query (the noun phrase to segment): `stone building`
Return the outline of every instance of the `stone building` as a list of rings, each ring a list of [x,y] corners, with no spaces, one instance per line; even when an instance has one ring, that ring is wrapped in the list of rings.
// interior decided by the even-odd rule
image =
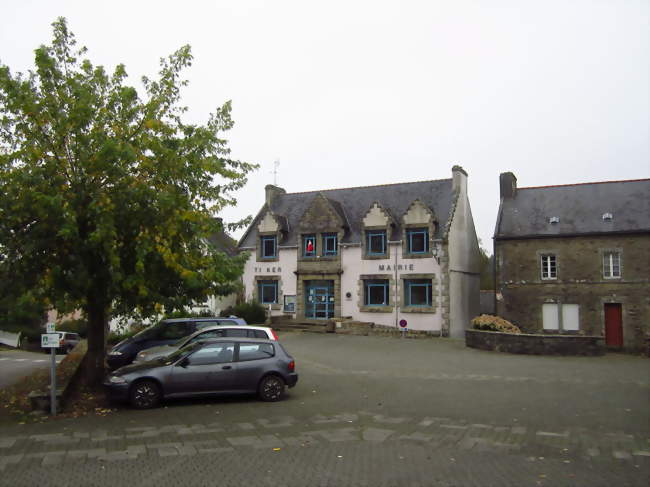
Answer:
[[[523,331],[531,333],[578,334],[604,336],[607,347],[640,350],[650,330],[650,179],[524,188],[517,188],[516,177],[511,173],[502,173],[500,177],[500,204],[494,237],[497,310],[499,315],[517,324]]]
[[[400,323],[410,329],[460,337],[471,318],[479,312],[479,260],[478,245],[467,193],[467,173],[456,165],[450,179],[286,194],[283,189],[270,185],[266,187],[266,202],[240,241],[239,249],[252,253],[243,275],[246,297],[270,306],[275,317],[281,315],[303,321],[345,318],[398,328]]]

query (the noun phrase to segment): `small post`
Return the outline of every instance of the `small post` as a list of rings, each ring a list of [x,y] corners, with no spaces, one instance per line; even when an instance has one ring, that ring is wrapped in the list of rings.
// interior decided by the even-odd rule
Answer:
[[[55,416],[57,411],[56,404],[56,349],[51,347],[51,409],[51,415]]]

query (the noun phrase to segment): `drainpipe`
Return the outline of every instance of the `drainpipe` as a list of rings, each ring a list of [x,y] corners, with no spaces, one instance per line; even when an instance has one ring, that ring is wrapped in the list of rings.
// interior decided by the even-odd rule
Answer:
[[[394,273],[395,289],[394,293],[395,313],[395,325],[396,329],[399,329],[398,314],[398,304],[397,306],[398,301],[397,296],[398,298],[398,284],[397,265],[397,261],[398,253],[401,248],[402,244],[402,240],[397,241],[389,241],[388,244],[397,244],[394,254]]]

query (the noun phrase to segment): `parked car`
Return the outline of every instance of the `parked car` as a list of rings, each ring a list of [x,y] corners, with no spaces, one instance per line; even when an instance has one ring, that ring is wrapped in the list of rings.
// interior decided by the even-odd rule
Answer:
[[[222,317],[166,319],[156,325],[148,328],[133,336],[116,344],[109,352],[107,358],[108,368],[112,370],[131,363],[138,353],[142,350],[162,345],[173,344],[182,338],[186,337],[203,328],[218,325],[227,325],[231,326],[242,325],[247,325],[246,321],[240,318],[232,316],[227,318]]]
[[[122,367],[110,374],[104,382],[110,400],[129,401],[134,408],[143,409],[156,407],[162,399],[220,394],[244,394],[257,393],[263,401],[279,401],[284,395],[287,387],[294,387],[298,379],[294,360],[278,341],[231,337],[215,340],[194,342],[165,357],[154,360]]]
[[[76,333],[70,332],[55,332],[59,334],[59,346],[57,349],[57,353],[63,353],[67,354],[78,344],[80,340],[80,336]]]
[[[132,363],[139,363],[160,358],[169,355],[177,350],[197,341],[229,337],[240,337],[259,338],[273,340],[279,339],[272,328],[256,326],[231,326],[219,325],[207,327],[194,333],[188,337],[184,337],[172,344],[158,346],[139,351]]]

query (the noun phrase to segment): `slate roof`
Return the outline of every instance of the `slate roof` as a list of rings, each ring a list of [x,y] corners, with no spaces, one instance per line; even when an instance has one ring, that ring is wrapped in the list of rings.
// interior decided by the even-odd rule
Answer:
[[[627,233],[650,232],[650,179],[638,180],[603,182],[541,187],[518,188],[514,198],[502,198],[494,238],[541,237]],[[613,218],[608,221],[603,219],[604,213],[611,213]],[[549,223],[550,217],[559,217],[559,223]]]
[[[449,218],[453,203],[452,179],[446,179],[350,188],[315,191],[299,193],[286,193],[276,195],[272,202],[271,210],[274,214],[287,218],[288,232],[285,238],[278,244],[282,246],[297,245],[298,240],[297,229],[301,218],[316,196],[321,193],[331,202],[336,210],[348,223],[349,227],[341,243],[361,243],[362,219],[376,201],[394,217],[396,225],[395,231],[397,235],[401,234],[401,218],[412,202],[418,199],[432,210],[438,221],[435,238],[442,238]],[[238,247],[245,248],[255,247],[257,242],[257,226],[266,213],[263,208],[254,220],[240,242]]]

